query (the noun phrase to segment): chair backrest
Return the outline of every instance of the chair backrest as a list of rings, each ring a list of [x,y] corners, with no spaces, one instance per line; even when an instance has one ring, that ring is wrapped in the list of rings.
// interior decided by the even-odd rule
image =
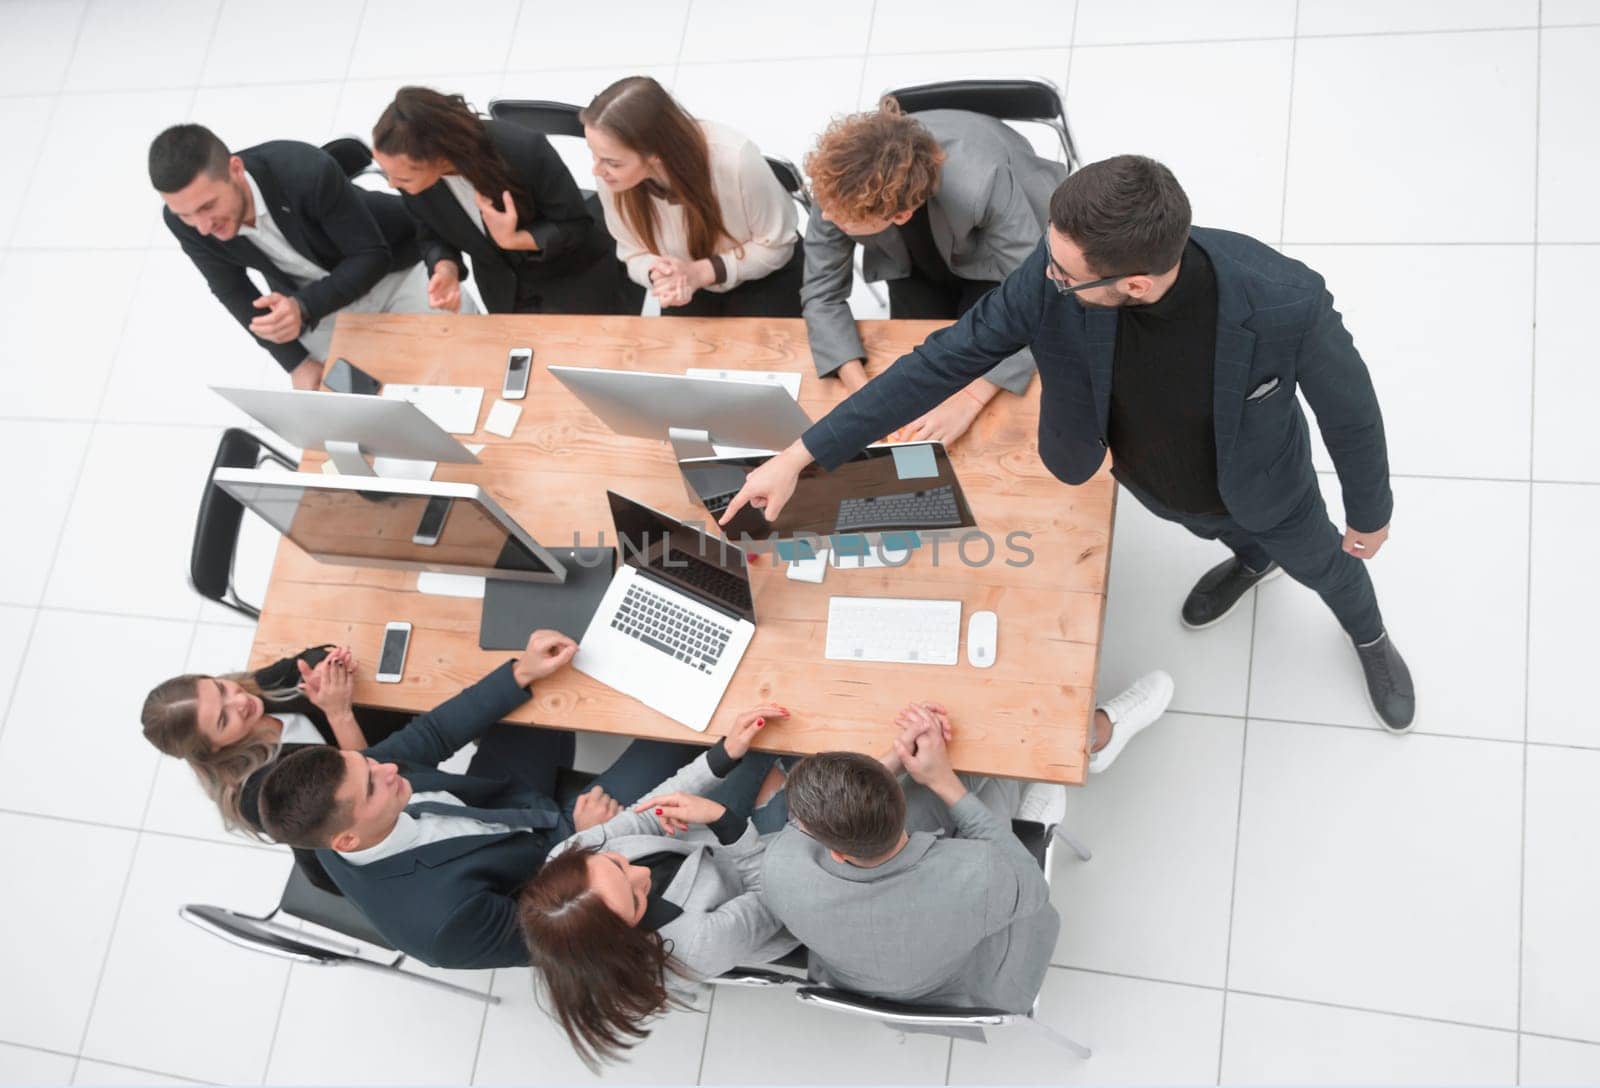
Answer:
[[[345,897],[327,892],[315,886],[297,864],[292,870],[279,904],[279,909],[282,913],[311,923],[363,942],[393,951],[395,947],[385,939],[358,908]]]
[[[585,135],[578,117],[580,107],[572,104],[547,100],[518,100],[496,99],[489,103],[489,114],[493,119],[509,121],[532,129],[545,135],[571,136],[581,138]]]
[[[998,1009],[978,1007],[945,1007],[912,1005],[819,986],[806,986],[796,990],[796,997],[804,1002],[901,1026],[957,1026],[974,1027],[1001,1026],[1011,1023],[1018,1015]]]
[[[1079,161],[1067,122],[1061,93],[1052,82],[1042,79],[983,79],[955,80],[909,86],[885,92],[898,101],[903,111],[908,113],[937,109],[955,109],[984,114],[1005,121],[1035,122],[1047,125],[1057,133],[1070,168],[1075,169]]]
[[[809,216],[812,204],[810,195],[806,189],[800,172],[790,160],[778,156],[764,155],[766,160],[774,176],[785,190],[800,206],[802,222]]]
[[[255,468],[265,460],[274,460],[293,471],[294,462],[250,432],[237,428],[229,428],[223,433],[208,475],[196,519],[190,562],[190,584],[204,597],[227,605],[248,615],[258,616],[257,610],[231,598],[232,566],[244,511],[242,505],[215,485],[212,478],[220,468]]]
[[[373,158],[370,148],[360,139],[353,137],[340,137],[322,145],[322,150],[334,158],[347,178],[353,178],[361,174],[372,166]]]
[[[337,965],[355,959],[355,948],[344,951],[317,944],[313,940],[276,925],[269,920],[245,915],[220,907],[190,903],[178,909],[181,918],[235,945],[298,962],[321,966]]]

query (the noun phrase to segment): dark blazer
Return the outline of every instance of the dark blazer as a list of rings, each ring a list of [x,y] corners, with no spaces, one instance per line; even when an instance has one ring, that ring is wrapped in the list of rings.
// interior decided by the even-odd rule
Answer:
[[[493,143],[532,202],[536,218],[519,226],[529,231],[540,247],[538,251],[510,251],[502,249],[470,218],[442,179],[417,195],[403,195],[404,205],[416,221],[423,260],[430,276],[438,260],[449,259],[460,268],[463,281],[469,276],[463,254],[471,255],[482,301],[491,313],[515,313],[518,279],[556,281],[611,254],[611,240],[603,225],[593,218],[581,192],[562,160],[544,135],[512,123],[490,120],[484,122]]]
[[[248,239],[239,235],[227,241],[204,236],[164,208],[163,217],[168,227],[226,309],[245,327],[262,312],[251,305],[260,293],[246,275],[247,268],[262,272],[272,290],[297,299],[305,312],[307,330],[368,292],[387,274],[414,265],[419,258],[414,226],[396,195],[361,190],[350,181],[331,156],[315,146],[297,141],[273,141],[237,152],[250,176],[256,181],[277,225],[292,248],[330,273],[326,277],[303,287],[287,276]],[[287,372],[305,360],[308,354],[298,342],[276,344],[256,338]]]
[[[1266,529],[1279,524],[1315,481],[1307,422],[1294,392],[1300,389],[1313,411],[1341,482],[1347,525],[1362,532],[1387,526],[1393,507],[1381,414],[1370,376],[1319,274],[1246,235],[1195,227],[1191,235],[1214,265],[1218,296],[1214,410],[1220,492],[1230,513],[1245,529]],[[1084,484],[1104,462],[1118,310],[1085,307],[1046,281],[1047,239],[1023,265],[951,327],[939,331],[805,432],[804,445],[824,468],[832,469],[872,441],[921,415],[1025,344],[1031,345],[1042,384],[1038,441],[1040,459],[1053,474],[1068,484]]]
[[[365,754],[380,762],[395,762],[416,793],[447,790],[466,804],[460,814],[503,823],[512,808],[535,830],[453,838],[429,844],[362,866],[353,865],[332,849],[317,850],[317,856],[337,886],[396,948],[433,966],[468,969],[527,965],[529,959],[517,925],[516,892],[542,863],[551,846],[571,832],[555,799],[474,763],[464,775],[440,771],[437,766],[529,698],[529,691],[516,684],[510,662],[368,750]]]

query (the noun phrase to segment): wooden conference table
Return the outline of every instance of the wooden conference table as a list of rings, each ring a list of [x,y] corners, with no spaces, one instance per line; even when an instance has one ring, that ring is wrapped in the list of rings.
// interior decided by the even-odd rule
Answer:
[[[951,756],[960,770],[1074,784],[1083,782],[1109,560],[1115,486],[1104,470],[1085,486],[1068,488],[1049,475],[1036,453],[1037,380],[1023,398],[1003,393],[950,453],[979,527],[993,539],[994,557],[979,538],[967,541],[964,563],[953,538],[939,545],[937,565],[927,542],[900,569],[830,570],[821,584],[790,580],[770,554],[751,567],[758,630],[706,735],[707,741],[725,732],[737,710],[770,700],[788,707],[792,717],[765,727],[756,747],[798,753],[845,749],[879,755],[895,737],[894,716],[910,700],[945,703],[956,727]],[[480,483],[540,544],[558,547],[615,537],[605,496],[607,487],[688,521],[708,520],[688,498],[668,444],[615,435],[545,370],[553,364],[679,373],[691,366],[800,372],[802,406],[815,420],[843,398],[842,384],[816,378],[802,320],[536,316],[340,315],[328,358],[344,357],[385,382],[484,386],[479,433],[459,439],[485,443],[480,465],[439,465],[434,479]],[[322,565],[285,540],[280,544],[252,650],[252,668],[316,643],[349,644],[366,667],[357,681],[357,703],[417,712],[432,708],[509,657],[477,646],[481,600],[417,594],[415,572]],[[962,599],[962,656],[955,667],[842,662],[823,657],[829,599],[836,595]],[[701,735],[570,668],[534,686],[534,698],[510,717],[517,722],[679,741],[699,741]],[[508,348],[529,345],[535,350],[534,371],[520,420],[509,441],[480,430],[500,388]],[[860,322],[874,375],[944,323],[930,321]],[[386,622],[411,621],[413,633],[402,683],[377,684],[372,674]],[[981,608],[998,613],[997,663],[986,671],[965,663],[966,620]],[[1029,563],[1007,543],[1012,532],[1028,532]],[[318,471],[325,455],[308,451],[302,471]]]

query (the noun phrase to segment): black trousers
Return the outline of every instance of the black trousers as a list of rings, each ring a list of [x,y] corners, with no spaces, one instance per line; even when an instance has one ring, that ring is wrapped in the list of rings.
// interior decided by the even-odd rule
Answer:
[[[936,282],[914,273],[909,277],[888,281],[890,317],[894,319],[920,319],[959,318],[989,291],[998,286],[997,282],[956,279],[950,283]]]
[[[784,267],[762,278],[744,281],[725,293],[700,289],[685,306],[662,308],[662,316],[733,317],[801,317],[800,291],[804,264],[802,247],[797,241],[793,256]]]
[[[539,313],[597,315],[619,314],[637,316],[642,310],[643,290],[627,278],[625,266],[617,259],[609,249],[583,267],[572,270],[569,274],[537,278],[518,276],[514,312],[521,314]]]
[[[1282,522],[1265,531],[1246,530],[1229,515],[1200,515],[1172,511],[1147,494],[1119,477],[1122,486],[1156,516],[1182,525],[1201,538],[1222,541],[1249,569],[1259,571],[1275,560],[1291,578],[1317,592],[1355,643],[1367,643],[1379,637],[1385,629],[1366,563],[1342,551],[1343,533],[1330,520],[1319,488],[1313,480],[1304,495]]]

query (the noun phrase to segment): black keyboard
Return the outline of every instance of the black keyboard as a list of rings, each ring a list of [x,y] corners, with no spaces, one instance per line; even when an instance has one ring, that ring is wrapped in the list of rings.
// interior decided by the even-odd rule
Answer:
[[[749,582],[700,557],[669,547],[664,558],[650,561],[648,567],[665,578],[698,590],[733,611],[747,613],[753,610]]]
[[[610,625],[616,630],[705,673],[710,673],[720,659],[732,633],[732,628],[705,619],[662,594],[653,591],[636,582],[629,587]]]
[[[836,530],[868,530],[876,528],[941,528],[960,527],[962,519],[954,487],[946,486],[920,491],[841,500],[836,517]]]

